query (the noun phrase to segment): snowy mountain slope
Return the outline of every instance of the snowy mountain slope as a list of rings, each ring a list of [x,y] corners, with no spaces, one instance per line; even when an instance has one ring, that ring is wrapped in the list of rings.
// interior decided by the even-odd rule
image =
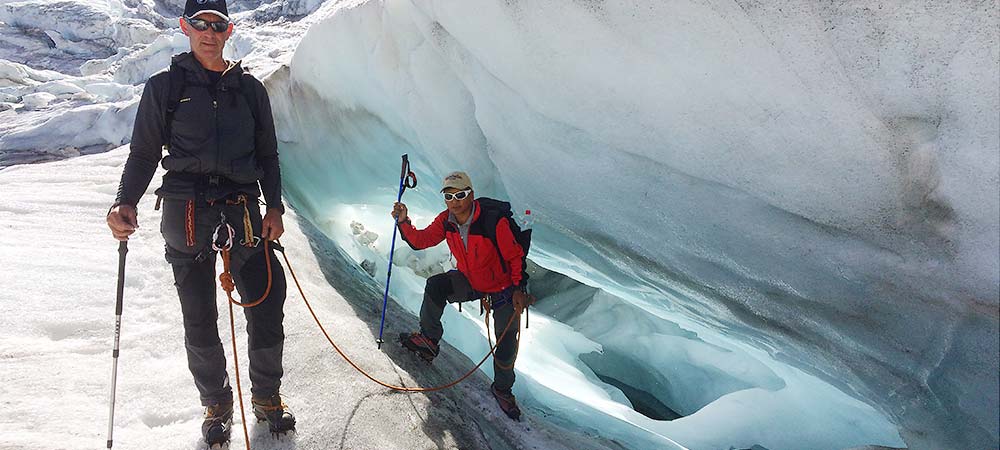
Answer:
[[[167,67],[173,54],[188,50],[188,41],[178,28],[177,20],[183,9],[183,1],[126,0],[75,1],[67,0],[0,0],[0,34],[4,39],[0,49],[0,166],[52,160],[106,151],[128,142],[142,85],[149,76]],[[290,0],[286,1],[231,1],[231,13],[238,24],[226,50],[227,58],[246,59],[244,66],[263,76],[289,58],[300,37],[314,20],[310,15],[323,4],[316,0]]]

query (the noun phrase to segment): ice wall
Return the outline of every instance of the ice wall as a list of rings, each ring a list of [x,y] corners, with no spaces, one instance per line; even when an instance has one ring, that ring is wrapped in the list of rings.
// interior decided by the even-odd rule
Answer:
[[[271,78],[289,197],[308,215],[322,219],[337,204],[385,201],[394,195],[399,153],[409,152],[426,184],[455,167],[470,171],[479,193],[505,197],[532,210],[538,221],[532,257],[541,265],[613,294],[651,315],[695,324],[769,353],[865,401],[893,419],[907,445],[916,448],[988,448],[998,446],[998,326],[1000,227],[998,10],[995,2],[850,2],[844,3],[723,1],[537,2],[403,1],[342,2],[302,40],[289,69]],[[428,215],[441,207],[432,187],[407,194],[411,207]]]

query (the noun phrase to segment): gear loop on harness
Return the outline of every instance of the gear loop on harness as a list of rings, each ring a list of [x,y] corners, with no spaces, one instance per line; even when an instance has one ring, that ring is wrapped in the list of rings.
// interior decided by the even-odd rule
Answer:
[[[243,205],[243,222],[244,236],[240,243],[240,245],[253,248],[257,246],[262,238],[253,235],[253,227],[248,206],[249,203],[247,195],[241,193],[236,198],[236,200],[226,200],[227,205]]]

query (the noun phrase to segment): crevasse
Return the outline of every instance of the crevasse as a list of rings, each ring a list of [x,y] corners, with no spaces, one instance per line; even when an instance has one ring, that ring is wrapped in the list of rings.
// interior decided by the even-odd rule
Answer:
[[[544,296],[525,338],[515,391],[533,407],[641,449],[678,444],[692,448],[843,448],[870,444],[924,448],[986,448],[998,445],[998,329],[1000,209],[997,9],[986,3],[819,4],[737,1],[519,2],[513,1],[360,1],[330,8],[301,42],[290,65],[269,77],[290,201],[357,260],[373,268],[373,283],[383,282],[400,155],[407,152],[423,185],[404,197],[418,226],[443,208],[435,188],[439,175],[458,168],[471,173],[478,195],[506,198],[535,216],[532,258],[539,267],[535,289]],[[392,295],[411,311],[419,307],[422,277],[450,266],[444,249],[417,253],[398,249]],[[473,358],[486,350],[477,315],[468,310],[446,313],[446,340]],[[351,222],[379,236],[352,234]],[[666,421],[664,407],[684,417]]]

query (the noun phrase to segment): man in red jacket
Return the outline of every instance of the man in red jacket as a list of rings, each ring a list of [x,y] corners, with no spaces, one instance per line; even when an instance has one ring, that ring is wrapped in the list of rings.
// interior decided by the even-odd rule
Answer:
[[[457,263],[457,269],[430,277],[427,281],[420,313],[420,332],[400,335],[402,345],[431,362],[439,351],[439,341],[443,334],[441,319],[447,302],[462,302],[484,298],[491,302],[498,340],[509,322],[511,327],[498,343],[494,359],[495,380],[490,389],[504,413],[514,420],[519,420],[520,412],[511,390],[515,377],[513,366],[517,348],[516,334],[521,319],[517,314],[530,300],[525,292],[524,261],[525,252],[516,240],[507,217],[500,217],[493,230],[486,230],[488,220],[480,220],[483,208],[478,200],[474,200],[474,193],[470,177],[463,172],[453,172],[444,178],[442,190],[447,209],[439,214],[426,229],[416,229],[410,222],[405,204],[396,202],[392,212],[403,239],[416,251],[434,246],[445,240]],[[495,234],[496,244],[489,238]]]

